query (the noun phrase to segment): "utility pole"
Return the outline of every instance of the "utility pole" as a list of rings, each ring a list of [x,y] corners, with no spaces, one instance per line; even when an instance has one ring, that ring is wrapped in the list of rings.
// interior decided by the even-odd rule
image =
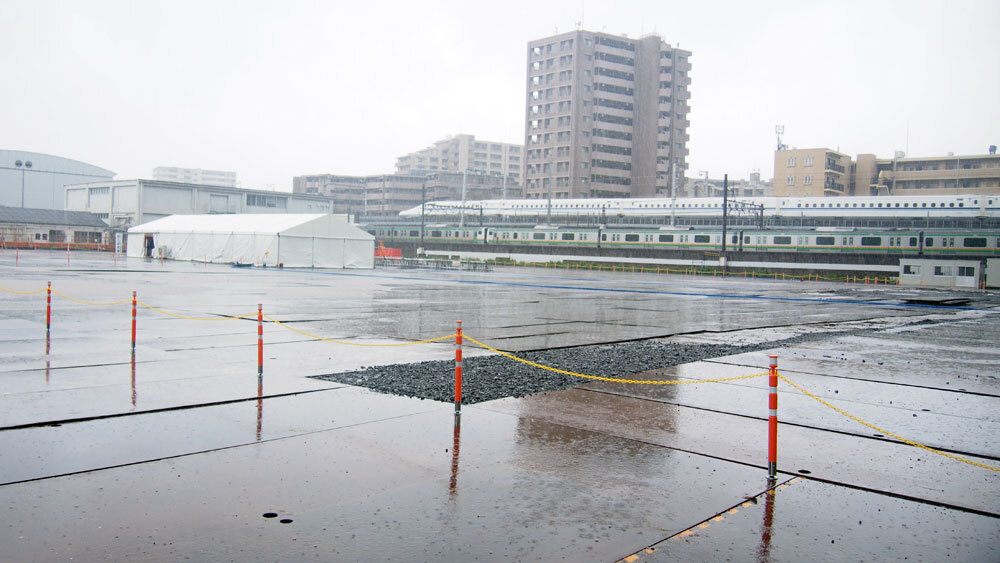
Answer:
[[[420,244],[421,250],[424,245],[425,219],[426,188],[426,183],[422,183],[421,212]]]
[[[551,225],[552,201],[554,184],[554,164],[555,148],[553,147],[549,149],[550,151],[550,169],[547,212],[547,224]]]
[[[670,184],[671,202],[671,226],[676,226],[676,189],[675,185],[676,179],[676,161],[672,161],[672,165],[671,180]]]
[[[727,242],[727,228],[728,206],[728,174],[724,174],[723,187],[723,201],[722,224],[722,239],[720,260],[724,273],[727,268],[726,246]]]
[[[460,216],[460,227],[464,227],[464,214],[466,202],[466,176],[467,170],[463,170],[462,177],[461,199]]]

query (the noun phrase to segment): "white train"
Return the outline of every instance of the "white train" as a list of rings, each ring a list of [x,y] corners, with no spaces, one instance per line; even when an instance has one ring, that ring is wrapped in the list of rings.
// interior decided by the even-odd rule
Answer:
[[[912,218],[963,217],[1000,217],[1000,194],[995,195],[842,197],[821,198],[809,197],[774,197],[736,198],[744,207],[743,213],[759,213],[762,205],[764,217],[889,217]],[[552,200],[551,211],[552,216],[671,216],[675,217],[717,215],[722,213],[723,198],[637,198],[633,199],[564,199]],[[543,216],[549,213],[549,202],[544,199],[518,199],[510,200],[454,201],[438,201],[425,203],[424,215],[456,217],[463,213],[472,216]],[[403,217],[421,217],[421,205],[399,213]],[[738,204],[731,201],[731,212]]]

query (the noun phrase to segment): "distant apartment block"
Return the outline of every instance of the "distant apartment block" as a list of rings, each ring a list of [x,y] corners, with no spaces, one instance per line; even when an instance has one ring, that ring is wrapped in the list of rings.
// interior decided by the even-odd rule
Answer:
[[[531,198],[565,198],[594,197],[649,197],[669,193],[676,180],[679,185],[687,170],[691,52],[672,47],[654,33],[637,39],[580,30],[528,42],[525,135],[526,167],[524,177],[525,196]]]
[[[960,156],[952,155],[933,157],[907,157],[901,153],[891,159],[880,159],[872,154],[859,154],[854,161],[845,154],[823,148],[811,149],[788,149],[775,151],[774,195],[779,196],[810,196],[931,195],[993,194],[1000,193],[1000,155],[993,154]]]
[[[869,192],[898,195],[1000,194],[1000,155],[994,154],[960,156],[950,155],[935,157],[907,157],[876,160],[875,175],[859,178],[859,183],[863,188],[863,180],[869,180]],[[859,155],[859,164],[862,157],[875,155]]]
[[[472,172],[502,177],[506,176],[515,183],[520,183],[523,171],[523,146],[515,144],[478,140],[473,135],[459,134],[436,142],[430,147],[397,158],[396,167],[397,174],[423,174],[437,172]]]
[[[153,179],[160,181],[178,182],[182,183],[236,187],[237,183],[236,176],[236,172],[187,168],[171,167],[157,167],[153,169]]]
[[[393,174],[366,176],[352,176],[325,174],[297,176],[293,178],[293,193],[324,196],[333,200],[333,213],[344,213],[363,216],[396,215],[401,211],[415,207],[424,202],[439,200],[461,200],[464,188],[466,201],[523,197],[521,186],[506,178],[483,172],[471,172],[439,171],[425,174]]]
[[[852,161],[848,155],[825,148],[813,149],[789,149],[775,151],[774,196],[809,196],[816,197],[852,195]]]

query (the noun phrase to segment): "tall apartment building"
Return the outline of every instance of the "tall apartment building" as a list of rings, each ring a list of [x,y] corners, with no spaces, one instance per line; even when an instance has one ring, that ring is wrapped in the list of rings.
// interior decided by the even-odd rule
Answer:
[[[159,181],[164,181],[194,184],[236,187],[237,183],[235,172],[174,167],[157,167],[153,169],[153,179]]]
[[[774,196],[816,196],[923,195],[983,195],[1000,193],[1000,155],[994,154],[955,156],[951,155],[933,157],[906,157],[901,153],[890,159],[879,159],[873,154],[859,154],[854,161],[848,155],[825,148],[810,149],[788,149],[775,151]]]
[[[691,52],[672,47],[654,33],[637,39],[579,30],[532,41],[528,43],[525,136],[525,197],[547,199],[551,185],[552,198],[603,197],[647,197],[669,193],[686,171]]]
[[[472,135],[458,134],[436,142],[430,147],[397,158],[396,167],[397,174],[422,174],[436,172],[471,172],[502,177],[506,175],[510,181],[519,184],[523,173],[523,146],[515,144],[478,140]]]

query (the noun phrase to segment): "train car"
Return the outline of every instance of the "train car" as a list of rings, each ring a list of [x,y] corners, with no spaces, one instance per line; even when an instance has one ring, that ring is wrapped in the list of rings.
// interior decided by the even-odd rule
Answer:
[[[1000,217],[1000,194],[993,195],[943,196],[857,196],[824,198],[802,197],[774,197],[740,198],[730,201],[731,211],[738,206],[744,213],[762,213],[764,217],[797,217],[820,218],[844,217],[855,218],[953,218]],[[499,217],[537,217],[550,215],[560,217],[689,217],[722,215],[723,198],[623,198],[619,199],[569,199],[553,200],[550,209],[548,201],[539,199],[460,201],[437,201],[402,211],[400,217],[434,216],[439,217],[457,217],[461,215]]]
[[[422,238],[419,226],[368,226],[368,232],[386,243],[496,245],[505,247],[594,248],[611,248],[715,252],[722,249],[722,230],[616,228],[494,227],[464,227],[437,224],[425,227]],[[879,230],[846,228],[824,229],[801,228],[773,230],[732,230],[727,233],[727,248],[734,252],[780,252],[996,256],[1000,251],[1000,230]]]

